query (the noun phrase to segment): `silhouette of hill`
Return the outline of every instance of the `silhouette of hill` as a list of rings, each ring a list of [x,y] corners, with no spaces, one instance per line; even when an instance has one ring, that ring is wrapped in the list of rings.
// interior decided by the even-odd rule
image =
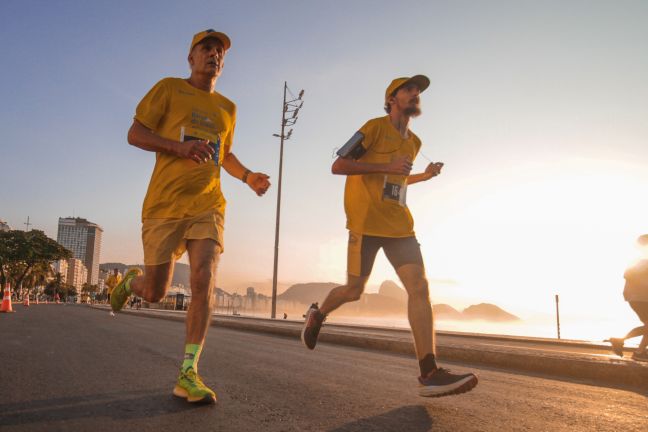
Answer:
[[[342,315],[380,316],[389,315],[407,315],[407,292],[396,283],[388,280],[382,283],[377,294],[364,293],[357,302],[351,302],[344,305],[335,313]],[[439,318],[450,320],[466,320],[479,319],[499,322],[520,320],[517,316],[507,312],[493,304],[482,303],[477,305],[472,305],[461,312],[447,304],[433,304],[433,313]],[[302,283],[290,286],[283,294],[277,295],[279,300],[302,304],[306,307],[314,302],[322,303],[328,293],[339,284],[335,283]]]
[[[384,296],[390,297],[402,301],[407,302],[407,292],[397,284],[393,281],[389,280],[385,280],[380,286],[378,294]]]
[[[393,281],[386,280],[381,285],[377,294],[363,294],[359,301],[345,304],[336,312],[342,314],[370,316],[393,315],[407,315],[407,292]],[[461,312],[446,304],[433,304],[433,311],[436,317],[449,320],[483,320],[500,322],[521,320],[520,318],[507,312],[495,305],[486,303],[469,306]],[[329,282],[327,283],[301,283],[290,286],[285,292],[277,296],[277,300],[300,304],[306,307],[315,301],[321,304],[331,289],[341,284]],[[190,272],[188,264],[176,263],[172,285],[182,284],[186,287],[190,286]],[[102,263],[99,268],[104,271],[109,271],[117,267],[122,274],[130,267],[136,266],[120,263]]]
[[[473,305],[463,310],[462,315],[465,319],[478,319],[501,322],[506,321],[513,321],[520,320],[520,318],[507,312],[495,305],[486,303],[482,303],[477,305]]]
[[[278,300],[301,303],[305,305],[309,305],[314,302],[322,302],[330,291],[332,289],[339,285],[338,283],[310,283],[296,284],[291,286],[283,293],[277,296]]]
[[[433,312],[436,316],[441,318],[455,320],[459,320],[463,318],[461,312],[450,306],[446,304],[433,304]]]

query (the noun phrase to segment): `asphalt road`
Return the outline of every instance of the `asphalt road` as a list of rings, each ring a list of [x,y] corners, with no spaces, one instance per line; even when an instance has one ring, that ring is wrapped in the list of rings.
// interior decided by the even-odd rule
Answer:
[[[35,305],[28,309],[16,305],[17,314],[0,314],[0,430],[5,431],[330,431],[635,431],[648,431],[648,394],[584,383],[558,381],[542,377],[456,364],[443,364],[458,372],[476,371],[481,382],[470,394],[427,400],[416,395],[417,364],[412,357],[321,343],[314,352],[307,351],[297,340],[211,327],[200,363],[200,373],[219,395],[216,406],[193,406],[171,396],[183,349],[184,325],[178,322],[123,315],[112,317],[106,312],[83,306]]]

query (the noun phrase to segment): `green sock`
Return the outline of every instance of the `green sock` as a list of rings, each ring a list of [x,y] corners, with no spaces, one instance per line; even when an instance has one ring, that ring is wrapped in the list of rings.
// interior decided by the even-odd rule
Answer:
[[[181,367],[183,371],[187,371],[189,368],[193,368],[197,374],[197,366],[200,354],[202,349],[202,345],[196,344],[186,344],[185,349],[184,360]]]

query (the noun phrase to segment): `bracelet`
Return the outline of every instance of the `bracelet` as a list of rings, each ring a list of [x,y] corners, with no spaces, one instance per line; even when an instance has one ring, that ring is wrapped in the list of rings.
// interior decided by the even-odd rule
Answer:
[[[241,179],[242,182],[247,184],[248,175],[252,172],[248,169],[247,168]]]

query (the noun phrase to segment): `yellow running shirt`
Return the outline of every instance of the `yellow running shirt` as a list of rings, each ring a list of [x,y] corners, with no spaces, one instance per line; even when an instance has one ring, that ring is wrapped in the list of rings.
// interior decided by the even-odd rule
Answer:
[[[158,82],[139,103],[136,110],[135,119],[161,137],[177,141],[186,141],[190,139],[207,139],[218,147],[218,159],[201,164],[165,153],[156,153],[156,161],[143,206],[142,218],[183,218],[197,215],[210,210],[215,210],[223,217],[226,202],[222,194],[220,184],[220,169],[224,156],[231,152],[236,119],[236,107],[234,103],[218,93],[205,92],[190,85],[186,80],[179,78],[165,78]]]
[[[358,234],[386,237],[406,237],[414,235],[413,219],[405,201],[406,183],[406,176],[400,176],[380,174],[347,175],[345,190],[345,210],[347,218],[347,229]],[[413,162],[421,146],[421,141],[411,130],[407,139],[402,138],[399,132],[391,123],[388,116],[369,120],[359,131],[365,136],[362,144],[366,151],[358,160],[359,162],[381,164],[390,162],[397,157],[408,156]]]

